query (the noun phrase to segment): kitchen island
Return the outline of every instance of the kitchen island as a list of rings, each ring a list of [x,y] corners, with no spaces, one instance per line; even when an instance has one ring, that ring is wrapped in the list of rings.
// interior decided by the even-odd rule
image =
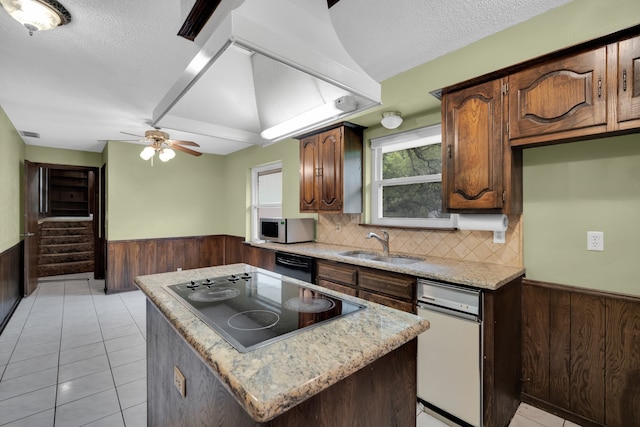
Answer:
[[[198,269],[136,277],[136,283],[147,296],[147,333],[148,425],[269,426],[415,425],[416,399],[416,336],[428,328],[428,322],[414,315],[340,294],[306,283],[290,279],[311,289],[364,305],[365,309],[245,353],[239,352],[165,289],[169,285],[220,276],[265,271],[243,264]],[[174,383],[175,367],[185,377],[184,397]]]

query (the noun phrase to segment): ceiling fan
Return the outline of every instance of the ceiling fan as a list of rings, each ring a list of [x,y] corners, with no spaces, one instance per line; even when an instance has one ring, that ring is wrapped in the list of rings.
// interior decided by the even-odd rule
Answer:
[[[166,162],[175,157],[175,150],[181,151],[194,156],[199,156],[203,154],[199,152],[186,147],[186,146],[195,147],[199,147],[199,144],[191,141],[173,140],[169,138],[169,134],[157,129],[146,131],[144,136],[123,132],[120,133],[138,137],[144,139],[140,141],[150,144],[141,151],[140,156],[143,160],[151,160],[153,165],[153,158],[157,152],[158,156],[161,161]]]

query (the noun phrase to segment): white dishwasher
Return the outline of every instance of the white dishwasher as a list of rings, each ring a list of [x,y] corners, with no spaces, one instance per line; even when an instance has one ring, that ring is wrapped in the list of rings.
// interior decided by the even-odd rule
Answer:
[[[430,321],[430,328],[418,337],[417,390],[418,398],[429,408],[458,423],[463,422],[472,426],[481,427],[483,418],[482,413],[482,325],[480,308],[482,299],[482,291],[424,279],[418,279],[418,315]]]

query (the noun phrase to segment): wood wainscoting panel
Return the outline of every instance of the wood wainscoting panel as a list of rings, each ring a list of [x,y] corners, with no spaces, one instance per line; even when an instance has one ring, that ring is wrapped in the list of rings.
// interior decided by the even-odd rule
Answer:
[[[571,293],[560,290],[549,290],[549,341],[550,345],[549,358],[549,401],[554,404],[563,407],[570,407],[571,403],[570,385],[571,379]]]
[[[523,313],[522,352],[522,375],[523,379],[522,400],[583,426],[600,426],[623,427],[640,425],[640,297],[629,296],[588,289],[541,282],[525,279],[523,283],[522,299]]]
[[[23,293],[23,283],[24,279],[23,268],[24,268],[23,261],[24,244],[22,240],[20,242],[0,254],[0,333],[2,332],[22,297]]]
[[[571,301],[571,410],[582,415],[601,423],[605,422],[604,409],[604,376],[605,330],[605,303],[603,298],[572,292]]]
[[[131,240],[123,241],[107,241],[107,267],[105,283],[105,292],[110,293],[133,290],[137,289],[134,280],[136,276],[150,274],[173,271],[179,268],[188,269],[215,266],[224,264],[224,247],[225,239],[223,235]]]
[[[549,336],[550,332],[549,310],[550,290],[545,288],[539,288],[532,286],[523,286],[522,290],[523,306],[522,348],[523,372],[523,393],[547,400],[549,399],[549,383],[550,377],[549,372],[550,340]]]
[[[607,339],[606,356],[605,387],[607,391],[605,406],[607,410],[607,424],[611,426],[622,426],[629,425],[640,426],[640,301],[609,300],[606,307],[607,313],[606,335]]]

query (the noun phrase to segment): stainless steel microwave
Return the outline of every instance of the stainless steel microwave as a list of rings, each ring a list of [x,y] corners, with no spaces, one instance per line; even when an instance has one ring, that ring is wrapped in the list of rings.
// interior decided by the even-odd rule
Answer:
[[[280,243],[295,243],[313,241],[315,237],[314,218],[260,218],[260,238],[268,241]]]

